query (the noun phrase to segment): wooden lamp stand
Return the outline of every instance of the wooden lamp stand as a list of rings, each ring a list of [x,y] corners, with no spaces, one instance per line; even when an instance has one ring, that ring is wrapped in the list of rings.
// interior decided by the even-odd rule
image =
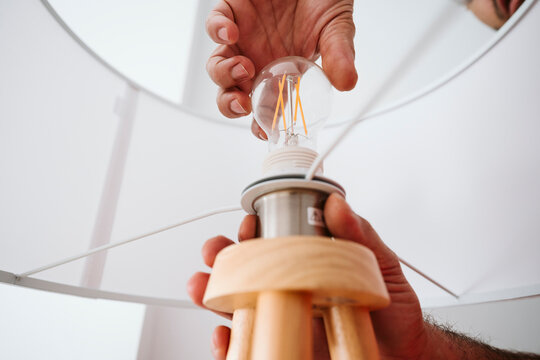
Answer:
[[[232,329],[227,360],[312,360],[312,320],[314,316],[323,318],[332,360],[370,360],[379,358],[378,349],[369,314],[370,310],[383,308],[389,304],[389,297],[375,257],[370,250],[359,244],[324,236],[327,232],[320,216],[328,194],[335,191],[343,192],[340,186],[324,178],[319,189],[301,187],[309,183],[312,188],[314,183],[302,180],[292,188],[289,183],[290,179],[272,179],[270,185],[264,182],[254,184],[243,193],[244,208],[253,208],[259,217],[261,238],[243,242],[226,248],[217,255],[203,301],[208,308],[219,311],[233,313]]]

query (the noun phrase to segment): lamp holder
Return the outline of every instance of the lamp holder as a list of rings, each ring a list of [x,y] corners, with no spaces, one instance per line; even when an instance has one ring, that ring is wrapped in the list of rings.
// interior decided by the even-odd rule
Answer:
[[[243,209],[250,214],[258,215],[259,226],[257,235],[264,238],[300,235],[323,236],[329,236],[324,220],[323,211],[326,200],[330,194],[336,192],[345,197],[345,191],[338,183],[326,177],[318,176],[311,180],[306,180],[304,174],[287,174],[263,178],[249,185],[242,193],[241,202]]]
[[[307,173],[318,156],[317,152],[308,148],[300,146],[286,146],[274,150],[268,153],[263,162],[263,176],[269,177],[267,176],[286,175],[292,173]],[[323,171],[322,165],[318,168],[317,175],[322,175]]]

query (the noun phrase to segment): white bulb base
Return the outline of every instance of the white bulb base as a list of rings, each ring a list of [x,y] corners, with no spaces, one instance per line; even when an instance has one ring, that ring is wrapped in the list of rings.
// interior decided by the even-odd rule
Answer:
[[[316,151],[304,147],[294,146],[286,146],[272,151],[268,153],[263,163],[263,176],[272,176],[288,174],[306,174],[318,156]],[[322,175],[323,171],[322,163],[315,175]]]

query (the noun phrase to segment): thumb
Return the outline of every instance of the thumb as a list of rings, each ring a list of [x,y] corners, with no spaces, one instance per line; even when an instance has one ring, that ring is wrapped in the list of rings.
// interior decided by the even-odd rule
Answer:
[[[322,65],[333,86],[340,91],[344,91],[353,89],[357,81],[358,76],[355,68],[354,59],[355,55],[354,48],[354,40],[355,28],[352,17],[352,8],[351,11],[342,12],[340,15],[332,19],[321,32],[319,42],[319,51],[322,57]]]
[[[374,253],[381,269],[394,268],[397,264],[399,267],[399,262],[397,257],[394,252],[387,247],[369,223],[369,222],[354,213],[344,199],[339,194],[332,194],[326,201],[324,212],[327,227],[333,236],[345,240],[351,240],[367,247]]]

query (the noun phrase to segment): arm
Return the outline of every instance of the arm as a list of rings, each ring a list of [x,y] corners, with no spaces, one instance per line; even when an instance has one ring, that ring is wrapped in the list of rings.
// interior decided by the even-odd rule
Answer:
[[[423,357],[428,359],[469,360],[481,359],[492,360],[531,360],[540,359],[540,355],[529,353],[515,352],[499,349],[486,344],[478,340],[464,335],[454,331],[449,327],[434,323],[432,319],[426,318],[425,322],[427,327],[430,340],[428,349]]]

